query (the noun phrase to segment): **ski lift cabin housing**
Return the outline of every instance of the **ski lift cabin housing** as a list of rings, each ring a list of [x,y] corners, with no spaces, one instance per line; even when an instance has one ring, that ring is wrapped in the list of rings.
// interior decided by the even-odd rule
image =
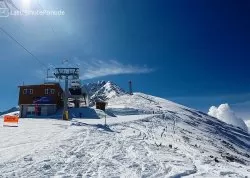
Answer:
[[[88,107],[89,105],[89,96],[87,91],[85,87],[83,86],[81,86],[80,80],[72,80],[71,83],[71,87],[69,89],[69,99],[72,99],[74,104],[74,107],[78,108],[81,107],[85,107],[83,106]]]
[[[80,80],[74,79],[71,81],[71,88],[80,88],[81,85]]]

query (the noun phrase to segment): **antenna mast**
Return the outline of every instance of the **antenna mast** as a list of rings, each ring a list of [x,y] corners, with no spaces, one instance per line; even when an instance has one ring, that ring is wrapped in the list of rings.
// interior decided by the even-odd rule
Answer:
[[[132,86],[132,81],[130,79],[129,84],[129,94],[132,95],[133,95]]]

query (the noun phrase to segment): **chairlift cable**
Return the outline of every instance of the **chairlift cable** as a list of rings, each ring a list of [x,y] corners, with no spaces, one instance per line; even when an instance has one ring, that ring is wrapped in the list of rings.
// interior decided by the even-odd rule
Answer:
[[[0,30],[6,35],[14,41],[20,46],[28,53],[38,62],[42,65],[46,67],[47,69],[47,66],[40,60],[31,52],[19,42],[10,34],[1,27],[0,26]]]
[[[49,25],[54,34],[56,34],[56,33],[51,23],[49,21]],[[44,9],[40,3],[38,1],[37,3],[41,10],[45,10]]]

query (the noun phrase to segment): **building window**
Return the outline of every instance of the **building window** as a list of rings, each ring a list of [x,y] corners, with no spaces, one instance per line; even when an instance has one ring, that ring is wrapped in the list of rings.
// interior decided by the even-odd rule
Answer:
[[[27,89],[24,89],[23,92],[23,94],[27,94]]]
[[[28,106],[27,109],[27,115],[30,116],[34,116],[35,114],[35,107],[33,106]]]
[[[45,89],[45,93],[46,95],[51,94],[55,94],[55,89]]]
[[[49,89],[45,89],[45,94],[49,94]]]
[[[28,92],[28,94],[33,94],[33,89],[29,89]]]
[[[50,89],[50,93],[53,94],[55,93],[55,89]]]

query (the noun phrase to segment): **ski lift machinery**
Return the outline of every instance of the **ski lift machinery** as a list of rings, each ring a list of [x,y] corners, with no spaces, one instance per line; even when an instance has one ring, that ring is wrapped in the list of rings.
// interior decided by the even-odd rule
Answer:
[[[64,99],[64,105],[63,116],[63,120],[69,120],[68,105],[68,99],[69,91],[68,84],[68,80],[79,80],[79,68],[55,68],[55,70],[54,74],[56,78],[60,79],[64,79],[65,81]]]
[[[79,79],[74,79],[72,80],[71,81],[71,88],[80,88],[81,87],[81,83]]]
[[[83,86],[81,85],[81,81],[78,79],[73,79],[72,81],[71,79],[71,83],[70,86],[69,91],[73,100],[74,100],[75,106],[76,107],[82,107],[87,106],[88,108],[89,104],[89,97],[87,89]]]

